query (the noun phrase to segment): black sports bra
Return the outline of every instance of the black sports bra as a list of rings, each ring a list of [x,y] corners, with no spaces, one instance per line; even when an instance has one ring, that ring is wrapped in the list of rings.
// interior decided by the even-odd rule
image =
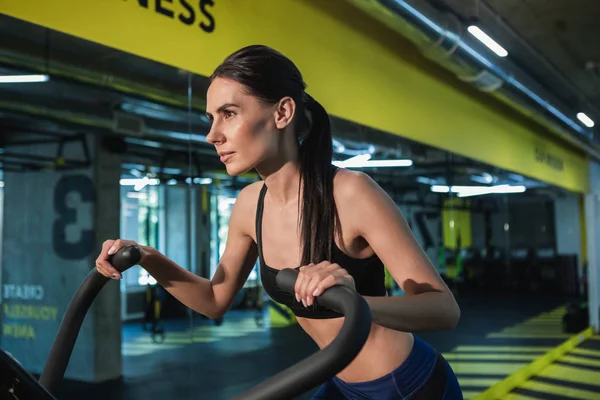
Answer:
[[[262,220],[264,205],[264,198],[268,187],[264,183],[258,199],[256,218],[256,234],[260,265],[261,282],[266,292],[273,300],[290,308],[297,317],[302,317],[316,319],[337,318],[343,315],[315,304],[306,308],[302,303],[297,301],[294,295],[281,291],[276,284],[276,276],[279,270],[267,266],[264,260],[262,248]],[[362,259],[353,258],[345,253],[334,243],[334,247],[331,262],[339,264],[343,268],[354,278],[356,290],[362,295],[371,296],[385,296],[386,292],[384,284],[384,267],[377,255]]]

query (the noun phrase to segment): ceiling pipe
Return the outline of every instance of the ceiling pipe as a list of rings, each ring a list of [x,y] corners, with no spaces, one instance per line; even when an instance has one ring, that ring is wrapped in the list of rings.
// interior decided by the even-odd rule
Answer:
[[[469,33],[464,25],[455,14],[438,10],[424,0],[346,0],[416,44],[425,56],[455,74],[459,80],[466,82],[508,104],[526,116],[536,121],[572,145],[600,161],[600,138],[594,136],[592,131],[575,120],[577,111],[564,104],[531,77],[520,69],[507,57],[499,57]]]

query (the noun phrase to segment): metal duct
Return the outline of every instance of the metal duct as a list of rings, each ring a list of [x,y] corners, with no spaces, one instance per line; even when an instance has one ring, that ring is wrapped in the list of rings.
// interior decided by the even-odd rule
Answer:
[[[453,72],[460,80],[470,83],[482,91],[487,92],[543,125],[567,141],[600,160],[600,140],[594,137],[591,130],[582,126],[571,117],[575,112],[513,63],[509,57],[501,58],[493,54],[488,48],[467,32],[464,25],[455,14],[439,10],[424,0],[346,0],[415,43],[425,56]]]

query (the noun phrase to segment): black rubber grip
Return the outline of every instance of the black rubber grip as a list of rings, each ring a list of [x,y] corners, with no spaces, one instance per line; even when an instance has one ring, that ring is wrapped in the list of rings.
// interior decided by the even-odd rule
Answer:
[[[298,275],[298,271],[291,269],[283,269],[277,273],[276,278],[276,283],[279,288],[287,293],[294,294],[295,286]]]
[[[344,315],[343,325],[337,337],[326,347],[276,375],[234,398],[234,400],[274,400],[293,399],[323,383],[344,369],[358,354],[369,336],[372,320],[370,308],[362,296],[351,289],[344,286],[334,286],[315,298],[316,304],[331,309]],[[276,281],[279,288],[293,295],[298,272],[292,269],[284,269],[277,274]]]
[[[119,271],[119,272],[123,272],[133,266],[139,263],[141,259],[141,251],[138,246],[133,245],[122,247],[115,255],[109,256],[109,261],[113,267]]]
[[[87,312],[100,291],[110,279],[99,273],[95,266],[88,274],[72,299],[66,311],[40,378],[39,382],[51,394],[56,395],[60,383],[63,378],[79,333]],[[127,246],[122,248],[108,260],[112,265],[121,272],[138,263],[141,258],[141,250],[136,246]]]

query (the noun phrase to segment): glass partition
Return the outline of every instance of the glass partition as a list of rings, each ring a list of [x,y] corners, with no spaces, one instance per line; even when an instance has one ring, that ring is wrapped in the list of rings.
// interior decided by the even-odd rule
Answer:
[[[121,178],[121,218],[120,237],[135,241],[141,245],[159,248],[159,233],[160,229],[159,214],[159,185],[145,185],[142,189],[135,179]],[[157,283],[141,266],[137,265],[124,272],[121,284],[121,290],[123,294],[123,308],[125,312],[124,319],[140,318],[141,314],[127,312],[127,293],[144,292],[147,285]]]

